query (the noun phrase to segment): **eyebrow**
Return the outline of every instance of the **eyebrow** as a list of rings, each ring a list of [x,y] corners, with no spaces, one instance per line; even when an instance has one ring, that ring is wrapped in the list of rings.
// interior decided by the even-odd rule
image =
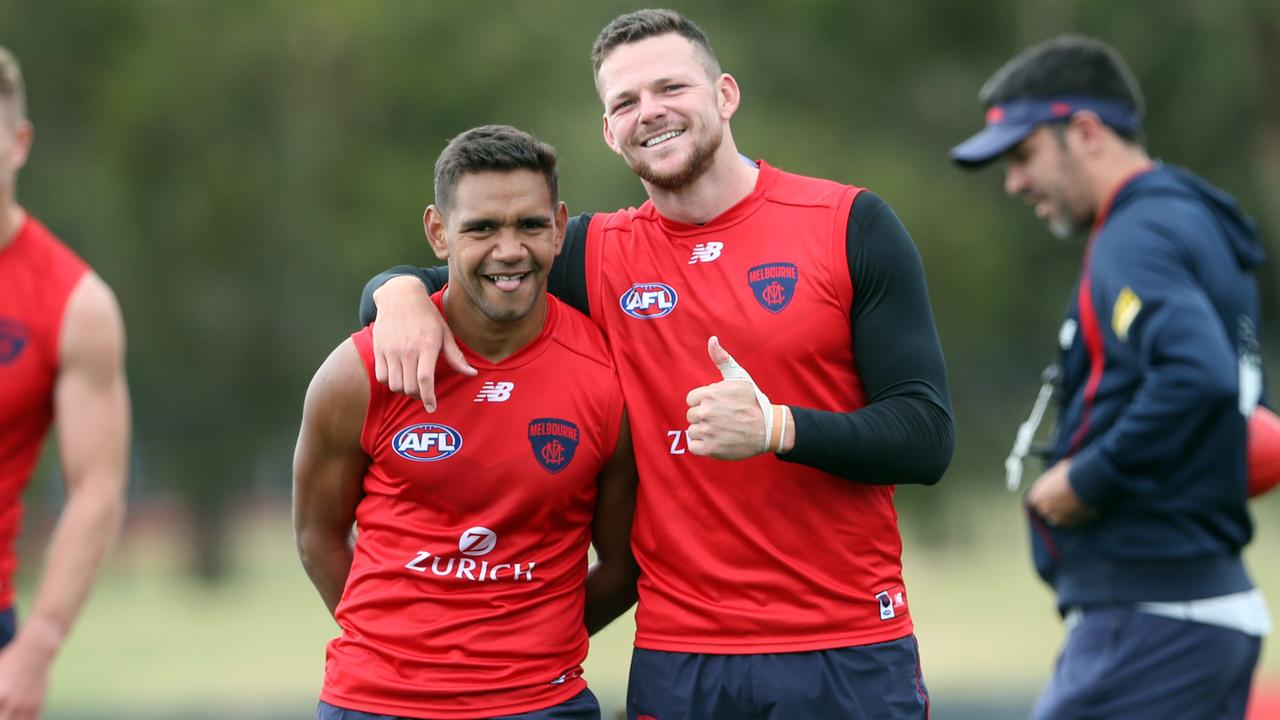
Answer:
[[[499,227],[504,224],[500,219],[489,217],[467,218],[460,222],[460,230],[464,232],[490,227]],[[536,225],[541,227],[550,226],[552,221],[550,215],[537,214],[520,216],[514,219],[513,223],[517,225]]]

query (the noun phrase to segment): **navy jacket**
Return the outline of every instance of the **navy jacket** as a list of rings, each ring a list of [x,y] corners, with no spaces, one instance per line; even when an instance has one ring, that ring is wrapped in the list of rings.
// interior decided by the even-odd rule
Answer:
[[[1264,257],[1253,225],[1230,196],[1182,169],[1158,165],[1121,186],[1086,251],[1085,266],[1060,334],[1061,365],[1059,422],[1050,463],[1071,456],[1070,483],[1082,500],[1098,511],[1097,519],[1066,530],[1051,527],[1031,512],[1032,546],[1038,572],[1057,590],[1060,607],[1199,599],[1252,588],[1239,553],[1253,535],[1246,504],[1245,417],[1262,395],[1256,336],[1260,301],[1252,271]]]

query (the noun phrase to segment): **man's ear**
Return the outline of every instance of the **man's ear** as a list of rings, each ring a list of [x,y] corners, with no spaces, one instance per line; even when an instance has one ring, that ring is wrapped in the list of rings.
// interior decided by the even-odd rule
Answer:
[[[434,205],[429,205],[424,212],[423,221],[425,231],[430,245],[437,258],[443,261],[448,261],[448,248],[445,236],[445,219],[440,210]]]
[[[567,205],[562,201],[558,203],[555,215],[555,255],[559,255],[563,247],[564,240],[566,235],[568,214]]]
[[[739,107],[740,101],[740,89],[735,79],[727,73],[723,73],[716,81],[715,86],[720,117],[723,122],[729,121]]]

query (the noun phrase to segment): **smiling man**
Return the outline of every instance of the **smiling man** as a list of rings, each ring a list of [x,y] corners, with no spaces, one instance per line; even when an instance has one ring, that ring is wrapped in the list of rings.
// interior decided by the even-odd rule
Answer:
[[[599,720],[599,707],[581,675],[589,637],[634,602],[636,570],[628,546],[634,499],[634,466],[617,375],[599,330],[579,313],[546,296],[546,275],[562,246],[567,210],[557,197],[557,162],[552,148],[511,127],[485,126],[463,133],[449,143],[436,164],[436,202],[425,211],[424,224],[431,247],[448,265],[449,287],[431,298],[453,327],[472,372],[441,374],[438,412],[428,416],[421,404],[374,381],[371,330],[361,330],[331,353],[308,389],[294,466],[294,523],[302,563],[343,633],[329,645],[319,719],[482,718],[517,716],[522,720]],[[587,570],[588,543],[594,542],[599,560]]]
[[[650,199],[640,208],[571,218],[563,251],[550,271],[549,290],[591,317],[608,337],[635,430],[639,486],[633,545],[641,571],[636,641],[628,693],[628,714],[634,718],[926,718],[928,704],[901,566],[901,545],[893,502],[895,484],[936,484],[951,458],[953,429],[944,363],[932,319],[921,262],[907,231],[883,200],[867,190],[789,173],[739,154],[730,126],[742,97],[737,81],[722,70],[702,29],[673,10],[641,10],[614,19],[598,36],[592,53],[606,144],[638,175]],[[444,271],[394,270],[373,280],[362,307],[372,316],[374,287],[381,313],[374,332],[378,377],[436,407],[438,372],[455,373],[466,366],[418,279],[386,277],[408,271],[434,288],[444,283]],[[441,351],[453,369],[435,366]]]
[[[1142,92],[1116,50],[1092,38],[1065,36],[1029,48],[996,72],[981,91],[988,125],[952,151],[954,161],[973,168],[1004,157],[1006,193],[1025,200],[1059,237],[1088,234],[1083,271],[1060,333],[1060,416],[1048,468],[1026,495],[1036,568],[1055,589],[1069,629],[1059,663],[1032,716],[1040,720],[1123,718],[1221,720],[1243,717],[1262,636],[1271,628],[1266,605],[1248,576],[1240,553],[1253,534],[1246,502],[1246,422],[1260,402],[1263,387],[1257,337],[1260,300],[1253,272],[1264,256],[1253,226],[1229,195],[1184,170],[1152,161],[1141,141]]]

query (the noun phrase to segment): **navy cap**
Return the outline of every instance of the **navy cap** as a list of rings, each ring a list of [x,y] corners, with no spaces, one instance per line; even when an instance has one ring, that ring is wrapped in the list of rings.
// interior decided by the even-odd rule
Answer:
[[[1107,125],[1118,131],[1136,133],[1141,127],[1141,120],[1136,110],[1124,102],[1081,97],[1018,99],[989,107],[986,114],[986,127],[968,139],[951,149],[950,156],[956,163],[966,167],[979,167],[998,157],[1023,140],[1042,124],[1067,119],[1077,112],[1087,110],[1095,113]]]

